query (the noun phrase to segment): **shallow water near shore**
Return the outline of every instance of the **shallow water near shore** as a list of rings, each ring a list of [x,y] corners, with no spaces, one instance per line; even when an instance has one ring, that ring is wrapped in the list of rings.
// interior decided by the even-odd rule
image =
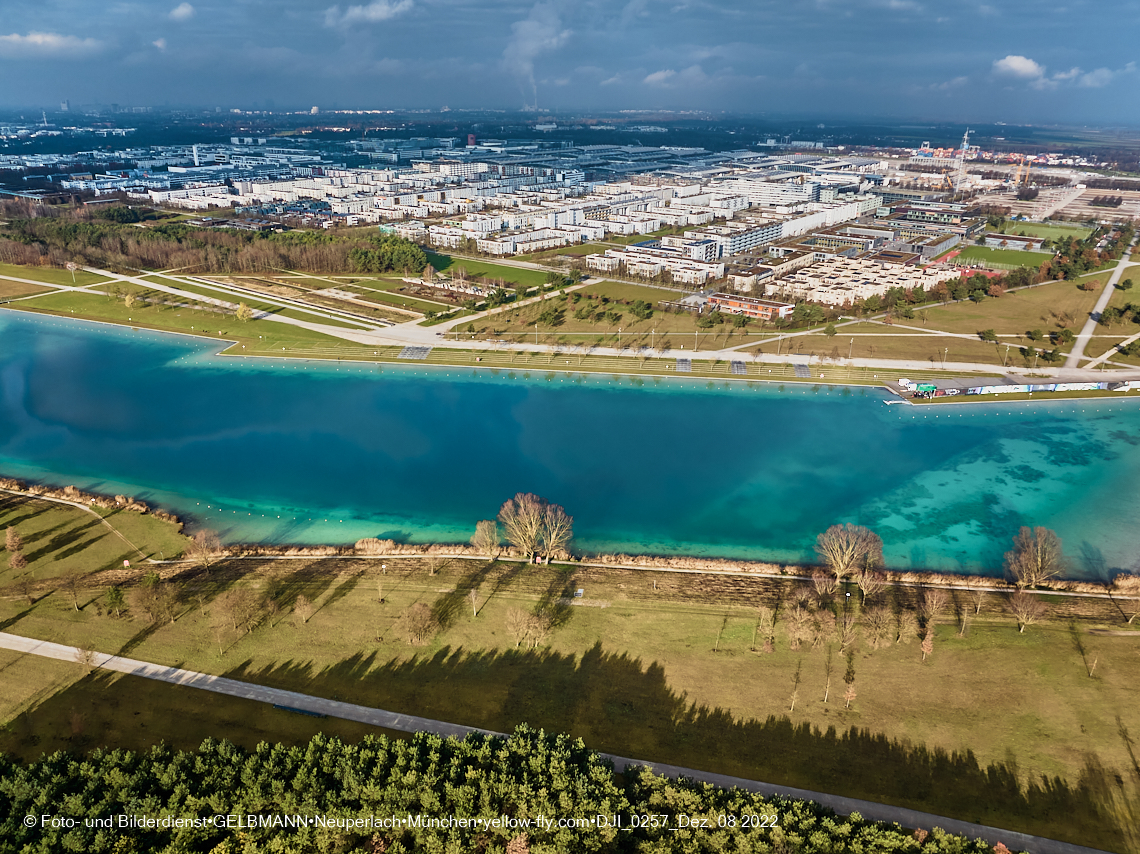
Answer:
[[[1140,506],[1140,401],[1134,399],[913,407],[884,405],[881,389],[575,374],[534,369],[498,370],[218,357],[215,341],[0,311],[0,474],[143,498],[220,532],[229,542],[344,543],[369,535],[411,541],[463,541],[515,491],[532,491],[563,505],[575,517],[576,545],[586,551],[697,555],[787,561],[811,560],[814,536],[833,522],[850,521],[870,526],[883,537],[889,567],[996,573],[1013,534],[1022,524],[1051,526],[1063,537],[1072,577],[1104,577],[1140,566],[1136,520]]]

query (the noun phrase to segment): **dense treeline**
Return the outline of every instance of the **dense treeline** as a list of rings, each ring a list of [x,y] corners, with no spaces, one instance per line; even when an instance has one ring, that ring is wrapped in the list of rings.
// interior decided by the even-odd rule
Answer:
[[[19,203],[5,203],[0,214],[11,217],[0,230],[0,263],[61,266],[69,261],[116,270],[176,268],[205,273],[251,273],[268,270],[293,269],[322,273],[367,272],[419,273],[428,264],[425,252],[415,244],[394,235],[375,234],[365,237],[344,237],[322,232],[256,233],[230,229],[198,228],[182,224],[140,224],[138,213],[121,206],[56,211],[45,217]]]
[[[25,766],[0,757],[0,837],[11,850],[108,852],[163,851],[240,851],[507,852],[756,852],[914,852],[924,854],[980,854],[991,851],[989,845],[925,828],[914,833],[864,820],[856,814],[843,819],[818,805],[659,777],[643,769],[629,769],[621,781],[604,760],[567,736],[551,736],[522,726],[509,738],[471,736],[463,742],[420,733],[408,741],[368,738],[353,746],[320,735],[300,747],[262,744],[252,754],[225,742],[206,740],[196,753],[179,753],[160,746],[144,754],[118,750],[96,751],[86,757],[57,753]],[[125,815],[159,819],[225,816],[298,816],[340,819],[339,826],[301,826],[142,828],[100,827],[98,821]],[[406,818],[510,818],[500,826],[464,827],[416,826],[415,821],[394,827],[345,826],[345,820]],[[536,819],[585,819],[623,815],[622,826],[536,827]],[[73,819],[72,827],[25,826],[26,815]],[[708,827],[678,830],[680,816],[706,818]],[[635,827],[634,816],[659,816],[656,827]]]

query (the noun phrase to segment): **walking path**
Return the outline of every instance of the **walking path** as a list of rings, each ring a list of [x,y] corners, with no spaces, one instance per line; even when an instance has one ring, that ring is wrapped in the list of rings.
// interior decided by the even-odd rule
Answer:
[[[1125,269],[1134,264],[1128,260],[1136,240],[1135,236],[1132,242],[1124,251],[1113,272],[1108,279],[1103,290],[1087,320],[1075,340],[1069,355],[1065,362],[1064,368],[1078,368],[1084,357],[1084,350],[1097,327],[1103,311],[1107,306],[1115,290],[1116,285]]]
[[[359,722],[402,732],[427,732],[460,738],[472,733],[503,735],[492,731],[366,707],[202,673],[154,664],[102,653],[89,653],[78,648],[0,632],[0,648],[58,660],[87,664],[97,668],[285,707]],[[817,802],[844,816],[853,812],[875,821],[896,822],[904,827],[929,829],[937,826],[948,832],[984,839],[991,844],[1001,842],[1012,850],[1043,854],[1105,854],[1099,850],[882,804],[695,770],[682,767],[600,753],[611,761],[619,772],[630,766],[643,765],[662,775],[687,778],[727,788],[734,787],[768,796],[776,795]]]

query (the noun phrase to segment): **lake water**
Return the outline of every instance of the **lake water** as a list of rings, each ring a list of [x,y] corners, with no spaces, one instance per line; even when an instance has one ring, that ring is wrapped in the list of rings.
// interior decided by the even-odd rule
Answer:
[[[0,473],[58,484],[143,497],[237,541],[340,543],[371,535],[411,541],[466,541],[479,518],[493,518],[500,504],[518,491],[532,491],[562,505],[575,517],[576,544],[584,550],[721,556],[794,561],[810,559],[815,535],[835,521],[867,524],[883,537],[889,566],[996,572],[1012,535],[1024,524],[1051,526],[1062,536],[1074,576],[1102,576],[1139,566],[1137,521],[1140,509],[1140,406],[1135,399],[920,407],[884,405],[885,392],[872,389],[673,379],[635,379],[543,372],[237,359],[215,356],[216,344],[196,339],[0,311]]]

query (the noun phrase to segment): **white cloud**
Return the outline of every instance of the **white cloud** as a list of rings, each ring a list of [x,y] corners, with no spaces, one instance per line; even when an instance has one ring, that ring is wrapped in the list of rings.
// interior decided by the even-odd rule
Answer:
[[[169,16],[172,20],[179,21],[186,21],[193,17],[195,13],[195,9],[189,2],[183,2],[169,12]]]
[[[965,76],[959,76],[947,81],[933,85],[932,88],[942,90],[950,90],[959,88],[965,85],[969,82],[969,78]]]
[[[1079,79],[1079,85],[1083,87],[1092,88],[1099,88],[1107,85],[1119,73],[1103,67],[1081,75]]]
[[[1069,71],[1063,72],[1056,72],[1052,77],[1053,80],[1060,81],[1071,80],[1081,75],[1082,71],[1079,67],[1072,67]]]
[[[165,50],[167,46],[166,38],[160,38],[152,42],[153,46],[161,50]]]
[[[664,69],[651,73],[644,78],[643,82],[649,85],[661,85],[667,82],[672,78],[676,76],[677,72],[671,69]]]
[[[1032,80],[1043,78],[1046,68],[1031,59],[1020,55],[1008,55],[1002,59],[994,61],[993,66],[994,70],[999,73],[1021,79]]]
[[[683,69],[679,72],[672,69],[664,69],[647,75],[642,82],[648,85],[666,87],[699,85],[709,82],[709,77],[698,63]]]
[[[525,101],[528,94],[533,98],[532,105],[537,107],[537,88],[534,76],[534,64],[539,55],[560,48],[568,39],[572,31],[563,28],[560,15],[552,3],[535,3],[527,18],[511,24],[512,36],[503,54],[503,64],[518,80]],[[528,84],[530,92],[525,91]]]
[[[413,0],[375,0],[371,4],[363,5],[349,6],[342,12],[339,5],[335,5],[327,9],[325,13],[325,25],[331,27],[360,23],[377,23],[391,19],[411,9],[414,4]]]
[[[49,56],[72,57],[91,54],[103,48],[103,43],[92,38],[82,39],[76,36],[41,32],[30,32],[26,35],[12,34],[0,36],[0,56],[17,58],[22,57]]]

